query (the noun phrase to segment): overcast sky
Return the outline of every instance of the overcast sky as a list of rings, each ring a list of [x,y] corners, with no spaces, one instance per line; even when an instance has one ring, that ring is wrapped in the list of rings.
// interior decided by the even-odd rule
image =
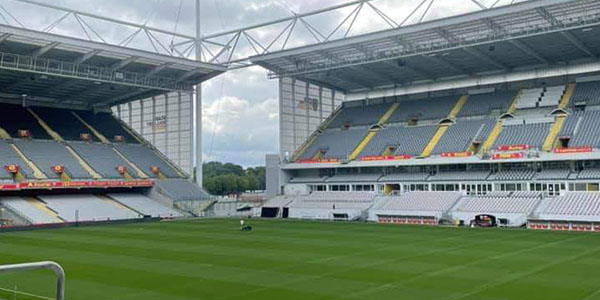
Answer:
[[[205,161],[216,160],[249,166],[264,165],[265,153],[278,153],[278,81],[267,79],[266,71],[258,66],[227,72],[203,84],[203,136]],[[194,35],[194,0],[37,0],[124,20]],[[204,34],[215,33],[292,15],[290,11],[302,13],[350,1],[343,0],[202,0],[202,30]],[[60,16],[60,12],[27,5],[9,0],[4,0],[0,2],[29,28],[44,29]],[[436,0],[424,20],[477,10],[476,6],[471,0]],[[398,22],[404,19],[422,0],[376,0],[372,3]],[[369,8],[364,8],[350,35],[357,34],[386,28],[386,24]],[[323,31],[331,30],[352,11],[350,7],[307,20]],[[122,41],[132,31],[98,21],[87,20],[108,42]],[[85,37],[75,19],[68,17],[51,32]],[[308,32],[298,29],[292,39],[291,46],[304,45],[312,39]],[[143,36],[133,41],[130,46],[144,47],[152,50],[152,46]],[[257,38],[273,38],[276,27],[256,32]],[[427,1],[407,23],[417,22],[427,5]],[[240,47],[240,55],[252,52],[247,44]],[[0,22],[15,25],[8,15],[3,16]],[[492,5],[497,0],[478,0],[486,6]],[[512,0],[501,0],[497,5],[508,4]],[[179,11],[179,22],[175,22]]]

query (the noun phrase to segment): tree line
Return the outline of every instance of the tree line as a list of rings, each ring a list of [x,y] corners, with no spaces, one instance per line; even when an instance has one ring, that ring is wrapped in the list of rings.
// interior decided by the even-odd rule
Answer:
[[[246,191],[262,190],[266,190],[266,171],[265,167],[250,167],[245,169],[241,166],[230,163],[212,162],[203,163],[203,186],[206,191],[213,195],[222,195],[239,194]]]

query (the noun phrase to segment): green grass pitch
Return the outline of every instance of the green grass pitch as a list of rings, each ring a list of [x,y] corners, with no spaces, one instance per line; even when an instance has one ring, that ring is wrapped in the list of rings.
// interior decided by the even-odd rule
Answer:
[[[499,229],[475,229],[300,221],[252,220],[253,232],[239,232],[239,220],[206,219],[186,221],[72,228],[4,233],[0,233],[0,264],[45,260],[55,260],[64,266],[67,276],[67,300],[167,300],[202,299],[214,300],[235,299],[283,299],[290,300],[333,299],[458,299],[499,300],[507,299],[544,300],[600,299],[600,235],[591,233],[557,232]],[[48,270],[0,276],[0,287],[49,297],[53,295],[55,281]],[[1,292],[0,298],[15,299],[13,292]],[[40,299],[17,294],[16,299]]]

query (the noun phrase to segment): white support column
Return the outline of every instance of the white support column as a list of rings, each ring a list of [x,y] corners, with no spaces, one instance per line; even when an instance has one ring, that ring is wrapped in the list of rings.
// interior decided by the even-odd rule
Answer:
[[[203,186],[202,171],[202,96],[202,87],[200,82],[195,88],[195,112],[194,125],[195,131],[194,136],[195,140],[194,155],[194,167],[196,184],[201,187]],[[199,40],[201,37],[200,8],[200,0],[196,0],[195,6],[196,12],[196,37],[195,52],[196,60],[201,60],[201,46]]]

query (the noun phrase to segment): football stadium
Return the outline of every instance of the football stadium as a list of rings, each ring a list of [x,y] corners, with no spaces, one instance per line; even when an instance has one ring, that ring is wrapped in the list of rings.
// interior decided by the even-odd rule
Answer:
[[[201,0],[180,0],[174,31],[42,0],[0,0],[0,299],[140,300],[165,299],[507,299],[600,299],[600,19],[600,0],[455,0],[458,13],[442,14],[433,10],[442,0],[391,1],[383,0],[336,1],[311,11],[295,12],[239,28],[208,34],[201,31]],[[202,83],[246,67],[266,70],[266,79],[278,81],[279,125],[279,153],[266,155],[266,188],[264,199],[243,200],[211,195],[203,189]],[[176,30],[185,1],[195,8],[195,35]],[[47,23],[30,26],[16,11],[32,13]],[[317,20],[337,16],[333,27]],[[119,41],[108,40],[107,32],[121,37]],[[243,156],[246,149],[235,148]]]

